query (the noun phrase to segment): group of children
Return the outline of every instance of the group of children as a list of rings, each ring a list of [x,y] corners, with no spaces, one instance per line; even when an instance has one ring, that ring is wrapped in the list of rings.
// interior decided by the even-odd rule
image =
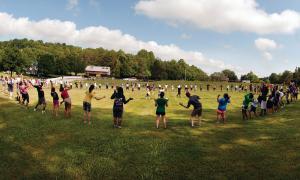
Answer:
[[[295,83],[292,82],[286,89],[286,91],[284,91],[283,87],[279,87],[278,85],[272,86],[268,86],[264,83],[263,82],[260,88],[260,93],[257,98],[257,99],[254,98],[254,94],[252,93],[245,95],[242,107],[242,116],[244,120],[250,119],[254,116],[256,117],[258,116],[257,112],[257,108],[260,107],[261,111],[260,112],[260,116],[264,116],[268,114],[273,114],[271,113],[277,112],[287,104],[291,104],[289,103],[298,100],[298,88]]]
[[[259,106],[261,110],[260,115],[263,116],[267,114],[279,111],[285,104],[284,101],[284,96],[287,104],[298,99],[298,89],[295,83],[291,83],[284,92],[283,88],[278,86],[268,86],[264,83],[260,86],[255,86],[255,89],[258,89],[259,95],[256,99],[254,97],[256,92],[251,92],[245,95],[242,107],[242,116],[244,120],[257,116],[257,109]],[[45,93],[43,87],[44,85],[42,81],[36,80],[18,80],[10,78],[1,78],[2,90],[4,92],[9,92],[9,97],[13,96],[14,88],[15,86],[17,90],[17,99],[21,105],[22,104],[28,108],[29,100],[29,95],[28,90],[31,88],[35,88],[38,96],[38,101],[34,109],[35,112],[39,106],[42,106],[42,113],[45,113],[46,105]],[[68,92],[72,87],[70,87],[61,83],[59,88],[60,96],[57,94],[55,87],[57,85],[50,81],[51,87],[52,107],[53,115],[58,117],[59,106],[64,103],[64,110],[65,117],[71,117],[71,109],[72,105],[71,98]],[[117,128],[121,128],[124,108],[124,105],[133,100],[133,98],[125,99],[123,86],[115,87],[114,92],[111,97],[113,101],[113,127]],[[190,94],[191,90],[189,86],[185,86],[185,93],[188,100],[187,106],[180,102],[181,107],[188,108],[193,105],[193,109],[190,116],[190,124],[193,128],[196,122],[201,126],[202,106],[199,96]],[[164,128],[167,128],[166,107],[168,107],[168,100],[165,96],[165,89],[158,85],[159,91],[159,97],[155,101],[154,105],[156,106],[156,128],[159,128],[161,120],[163,123]],[[91,125],[91,119],[92,99],[100,100],[105,98],[105,96],[101,97],[97,97],[95,90],[96,88],[95,84],[91,84],[87,89],[83,101],[83,109],[84,113],[83,118],[83,123]],[[230,102],[230,97],[227,92],[221,98],[218,94],[217,101],[218,105],[217,112],[217,122],[226,123],[226,114],[227,106]],[[147,91],[147,96],[150,96],[150,91],[153,87],[148,84],[145,87]],[[179,84],[177,96],[181,96],[181,87]],[[141,86],[137,85],[137,86],[140,91]],[[126,87],[129,86],[127,82]]]

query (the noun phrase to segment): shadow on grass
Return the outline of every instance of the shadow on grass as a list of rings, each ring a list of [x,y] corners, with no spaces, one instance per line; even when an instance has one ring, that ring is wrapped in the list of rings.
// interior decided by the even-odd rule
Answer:
[[[238,109],[230,111],[230,120],[227,125],[215,124],[215,110],[209,109],[203,112],[205,122],[202,127],[192,128],[188,127],[188,118],[190,111],[184,110],[172,111],[173,115],[181,117],[169,119],[169,129],[154,129],[154,116],[148,115],[141,116],[136,113],[125,112],[123,129],[112,129],[112,109],[93,108],[92,126],[82,124],[82,107],[74,105],[72,118],[68,119],[62,118],[62,112],[59,118],[54,118],[48,113],[42,116],[40,112],[33,112],[32,109],[27,110],[0,98],[0,112],[2,116],[0,123],[5,124],[0,130],[1,140],[0,138],[1,152],[0,158],[2,175],[4,179],[18,179],[23,177],[33,179],[52,179],[56,178],[77,179],[206,179],[259,179],[294,178],[299,177],[300,152],[296,151],[300,148],[300,122],[297,121],[299,104],[294,105],[276,115],[245,122],[239,119]]]

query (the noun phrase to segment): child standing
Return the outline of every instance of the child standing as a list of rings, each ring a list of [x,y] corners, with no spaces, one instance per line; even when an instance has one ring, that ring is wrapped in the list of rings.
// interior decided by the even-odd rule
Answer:
[[[254,101],[253,100],[254,97],[252,93],[248,93],[250,94],[245,95],[242,108],[242,112],[243,120],[248,120],[248,112],[249,104]]]
[[[217,122],[221,122],[220,121],[222,118],[222,122],[225,123],[226,119],[226,111],[228,103],[230,103],[230,98],[228,94],[226,92],[223,96],[223,98],[220,98],[220,95],[218,95],[217,100],[218,104],[219,102],[217,113]]]
[[[162,119],[164,123],[164,127],[166,130],[167,126],[166,117],[165,107],[168,107],[168,99],[164,98],[164,92],[161,92],[160,94],[160,98],[156,99],[155,102],[155,106],[157,107],[156,112],[157,117],[156,118],[156,126],[157,130],[159,128],[160,120]]]
[[[63,100],[60,104],[64,103],[65,105],[65,117],[71,117],[71,108],[72,104],[71,103],[71,99],[69,95],[68,90],[71,90],[65,86],[64,88],[62,84],[60,87],[61,96]]]
[[[94,96],[97,94],[94,91],[95,87],[96,86],[92,85],[88,88],[90,89],[85,93],[85,97],[83,102],[84,118],[84,123],[87,123],[87,120],[89,125],[91,124],[90,118],[91,116],[91,102],[93,98],[97,100],[100,100],[105,98],[105,96],[104,96],[101,98]]]
[[[58,116],[59,106],[59,97],[55,90],[55,86],[54,88],[52,81],[50,81],[51,85],[51,96],[53,99],[53,107],[52,111],[53,115],[57,117]]]
[[[249,114],[250,120],[252,117],[252,112],[256,118],[257,117],[257,113],[256,113],[259,102],[258,100],[253,100],[251,103]]]
[[[123,114],[124,108],[124,104],[126,104],[130,101],[134,99],[133,98],[129,98],[127,101],[124,95],[123,88],[121,87],[117,87],[117,90],[112,94],[111,99],[114,99],[113,109],[114,127],[117,128],[121,128]]]
[[[272,114],[274,111],[274,97],[273,99],[272,95],[269,95],[267,102],[267,113]]]

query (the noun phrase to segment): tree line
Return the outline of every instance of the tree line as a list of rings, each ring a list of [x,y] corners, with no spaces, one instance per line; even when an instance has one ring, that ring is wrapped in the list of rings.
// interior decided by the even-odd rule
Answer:
[[[209,80],[216,81],[238,81],[239,79],[234,71],[227,69],[220,72],[216,72],[209,75],[198,67],[186,63],[184,59],[165,61],[155,57],[153,52],[142,49],[136,54],[129,54],[121,50],[117,51],[111,50],[107,50],[103,48],[83,48],[62,43],[50,43],[39,40],[37,41],[25,39],[15,39],[13,40],[0,42],[0,70],[20,73],[24,73],[28,72],[28,69],[36,69],[38,75],[45,76],[66,75],[84,73],[86,65],[107,66],[111,68],[111,75],[116,78],[121,78],[136,77],[141,79],[162,80],[198,80],[205,81]],[[295,72],[286,71],[281,74],[271,74],[271,76],[264,79],[263,80],[268,80],[273,83],[281,83],[296,78],[300,79],[300,72],[298,67]],[[241,80],[250,80],[253,82],[257,82],[262,81],[252,72],[240,77]]]

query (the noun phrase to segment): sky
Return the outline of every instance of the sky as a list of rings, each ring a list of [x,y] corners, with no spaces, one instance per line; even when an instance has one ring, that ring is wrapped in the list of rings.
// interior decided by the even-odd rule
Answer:
[[[285,70],[293,70],[300,65],[298,58],[300,41],[300,0],[294,0],[158,0],[23,0],[0,0],[0,41],[8,40],[16,38],[24,38],[54,42],[66,43],[78,46],[95,48],[100,47],[117,50],[122,49],[128,53],[136,53],[141,49],[153,51],[157,57],[164,60],[179,59],[185,59],[189,64],[194,65],[209,73],[217,72],[226,69],[232,69],[239,75],[252,71],[261,77],[267,76],[274,72],[279,74]]]

